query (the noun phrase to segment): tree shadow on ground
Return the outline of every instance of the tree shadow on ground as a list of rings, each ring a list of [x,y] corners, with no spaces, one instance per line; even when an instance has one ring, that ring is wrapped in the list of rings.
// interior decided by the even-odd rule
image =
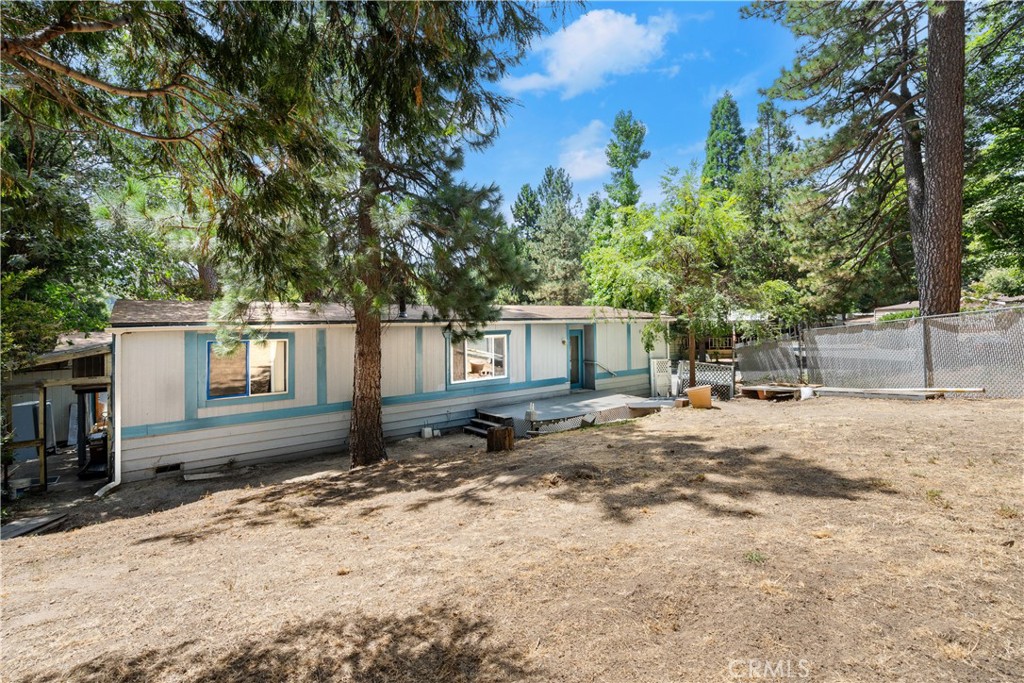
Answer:
[[[25,679],[30,683],[52,683],[70,680],[86,683],[143,683],[166,680],[218,683],[263,683],[271,681],[350,681],[354,683],[393,683],[413,681],[444,681],[454,683],[485,683],[501,681],[542,680],[539,669],[528,661],[524,651],[508,643],[496,642],[489,620],[464,616],[452,605],[424,607],[416,614],[383,618],[359,614],[346,617],[336,614],[288,625],[274,632],[236,642],[223,652],[197,640],[162,649],[148,649],[138,653],[109,652],[69,669],[42,672]]]
[[[764,443],[742,448],[718,445],[719,440],[703,435],[655,432],[633,422],[610,429],[595,429],[563,433],[521,443],[514,452],[490,454],[478,450],[444,455],[412,457],[375,466],[278,483],[243,492],[227,509],[187,529],[145,538],[140,543],[168,540],[191,543],[241,525],[287,524],[309,528],[330,517],[330,508],[354,505],[353,514],[362,518],[374,515],[394,503],[375,500],[393,492],[420,494],[413,502],[402,502],[402,512],[414,514],[442,501],[481,507],[493,505],[503,493],[520,487],[547,490],[554,499],[579,504],[596,504],[605,518],[627,524],[655,506],[681,503],[709,515],[743,518],[759,515],[759,494],[789,497],[852,500],[869,493],[895,493],[884,480],[850,477],[826,466],[816,457],[796,457]]]

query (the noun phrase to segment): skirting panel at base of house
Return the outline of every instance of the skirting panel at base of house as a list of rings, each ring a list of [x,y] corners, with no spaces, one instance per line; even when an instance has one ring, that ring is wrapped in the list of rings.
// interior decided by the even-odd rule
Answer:
[[[178,464],[185,471],[227,466],[239,466],[342,450],[347,446],[351,415],[349,409],[295,417],[251,421],[239,424],[176,431],[169,433],[125,439],[122,448],[122,480],[128,482],[154,477],[157,469]],[[568,394],[568,383],[483,396],[470,396],[418,403],[404,403],[382,407],[385,438],[392,440],[418,435],[423,427],[450,429],[468,424],[480,408]]]
[[[122,447],[122,479],[127,482],[153,477],[158,467],[180,465],[184,471],[231,465],[243,465],[291,456],[304,455],[342,449],[348,434],[351,413],[344,411],[297,418],[263,421],[138,438],[126,439]]]

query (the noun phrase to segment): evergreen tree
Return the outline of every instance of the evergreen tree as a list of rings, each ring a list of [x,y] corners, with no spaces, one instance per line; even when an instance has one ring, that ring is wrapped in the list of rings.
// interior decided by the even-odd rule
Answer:
[[[548,167],[538,187],[537,194],[541,208],[535,240],[531,244],[531,259],[538,281],[532,299],[538,303],[557,305],[580,305],[587,297],[586,283],[580,264],[588,244],[587,226],[580,217],[579,202],[575,198],[570,177],[564,169]]]
[[[175,170],[187,189],[208,188],[220,206],[217,239],[225,261],[235,270],[221,311],[237,314],[252,299],[341,301],[352,305],[356,322],[355,378],[350,443],[353,465],[367,464],[386,457],[381,418],[381,314],[397,295],[414,290],[443,318],[461,321],[450,328],[453,339],[472,333],[497,314],[493,304],[498,284],[526,278],[499,210],[496,187],[472,187],[455,181],[464,146],[483,147],[493,140],[511,100],[494,89],[544,27],[536,6],[513,3],[375,3],[140,2],[136,3],[21,3],[5,8],[3,52],[4,106],[25,120],[30,133],[42,125],[82,131],[100,140],[94,145]],[[159,143],[142,150],[124,140]]]
[[[532,241],[537,231],[542,207],[537,192],[527,183],[522,186],[518,195],[511,208],[513,220],[513,226],[518,235],[525,241]]]
[[[640,162],[649,158],[651,153],[642,148],[646,134],[646,126],[634,118],[631,111],[620,111],[615,118],[612,129],[612,138],[606,149],[608,163],[612,170],[612,182],[604,186],[609,198],[618,207],[636,206],[640,198],[640,191],[633,174]]]
[[[852,1],[822,4],[756,2],[743,12],[785,24],[802,41],[794,65],[778,79],[768,94],[801,103],[796,113],[829,129],[829,133],[800,153],[801,173],[814,180],[818,192],[801,203],[809,213],[803,224],[820,225],[834,221],[827,214],[843,214],[849,222],[830,241],[846,243],[847,256],[833,264],[848,270],[868,264],[882,251],[895,261],[908,232],[911,239],[922,314],[949,313],[959,309],[961,236],[956,216],[963,170],[956,157],[963,126],[959,115],[964,89],[962,74],[963,36],[962,5],[937,2],[861,3]],[[991,55],[996,47],[1009,41],[1022,24],[1012,21],[1000,30],[979,32],[976,48]],[[848,208],[859,204],[864,210],[851,215]],[[928,120],[943,121],[928,132]],[[992,67],[983,60],[977,64],[981,71]]]
[[[782,215],[786,193],[794,184],[792,174],[787,173],[785,166],[795,148],[792,129],[787,123],[785,114],[770,101],[765,101],[758,106],[758,125],[747,138],[740,171],[735,182],[735,188],[740,200],[740,205],[750,220],[751,242],[747,259],[752,277],[763,281],[776,280],[794,281],[796,275],[789,261],[789,245]]]
[[[705,146],[705,159],[701,181],[719,189],[732,189],[739,171],[745,143],[745,138],[740,119],[739,109],[731,94],[727,91],[713,106],[709,131]]]
[[[1024,69],[1020,68],[1018,56],[1024,52],[1024,3],[990,3],[985,6],[972,33],[967,49],[968,69],[967,110],[969,117],[968,157],[965,192],[966,274],[970,280],[982,280],[987,270],[1024,273]],[[990,36],[1005,36],[1001,41],[993,41]]]

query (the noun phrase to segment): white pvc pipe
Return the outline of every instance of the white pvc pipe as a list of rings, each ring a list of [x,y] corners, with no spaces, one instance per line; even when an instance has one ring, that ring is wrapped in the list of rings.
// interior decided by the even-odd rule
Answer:
[[[111,384],[111,393],[108,399],[113,402],[113,441],[114,463],[114,478],[94,494],[97,497],[101,497],[121,484],[122,470],[121,444],[122,440],[121,415],[121,392],[118,387],[122,380],[122,358],[121,347],[123,343],[121,339],[123,333],[114,332],[112,342],[113,366],[113,374]]]

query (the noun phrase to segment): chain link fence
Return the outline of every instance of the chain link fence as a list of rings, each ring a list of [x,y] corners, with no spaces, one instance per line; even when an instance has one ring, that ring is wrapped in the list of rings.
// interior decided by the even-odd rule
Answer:
[[[916,318],[875,324],[817,328],[804,332],[803,337],[807,351],[807,378],[809,383],[838,387],[866,388],[925,387],[923,318]]]
[[[985,388],[985,396],[993,398],[1024,398],[1024,306],[1009,309],[980,311],[861,325],[816,328],[804,332],[801,340],[769,341],[737,348],[737,359],[744,382],[750,384],[767,381],[792,383],[800,380],[799,359],[805,357],[808,383],[836,387],[865,388]]]
[[[786,336],[775,340],[766,340],[755,344],[738,345],[735,350],[736,361],[744,383],[748,385],[763,383],[797,383],[801,381],[800,361],[801,351],[799,340],[795,337]]]

